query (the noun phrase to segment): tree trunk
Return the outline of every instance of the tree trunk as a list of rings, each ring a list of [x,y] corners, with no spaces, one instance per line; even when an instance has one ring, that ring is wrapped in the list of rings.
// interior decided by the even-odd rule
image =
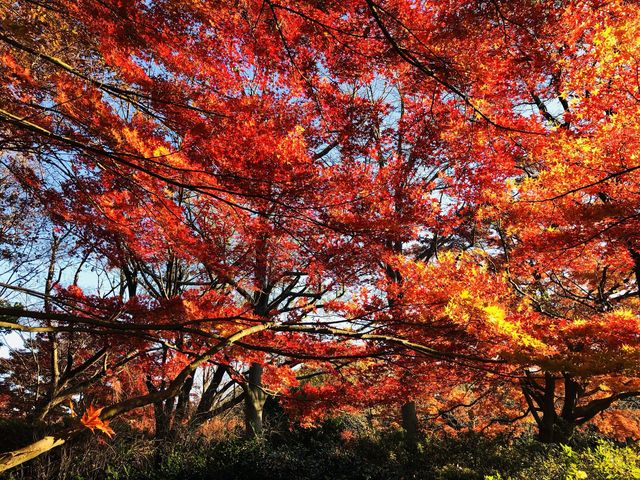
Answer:
[[[262,387],[262,378],[263,367],[257,363],[252,363],[250,367],[248,381],[245,387],[246,394],[245,399],[245,425],[247,437],[262,436],[263,426],[263,407],[268,396]]]
[[[545,374],[544,395],[540,406],[542,411],[542,416],[539,428],[539,438],[542,443],[551,443],[555,441],[555,426],[557,421],[557,417],[555,403],[555,380],[552,374],[546,372]]]
[[[201,398],[196,412],[206,412],[211,410],[216,396],[225,374],[228,370],[227,365],[219,365],[216,369]]]
[[[568,373],[564,373],[564,391],[562,407],[558,414],[556,403],[556,383],[559,379],[549,372],[545,372],[543,378],[536,379],[533,375],[527,373],[527,378],[523,383],[523,392],[538,427],[537,440],[543,443],[566,443],[571,437],[577,424],[576,412],[580,390],[580,386]]]
[[[170,397],[168,398],[159,400],[153,403],[153,408],[155,424],[155,440],[162,440],[167,439],[171,431],[171,422],[175,397]],[[149,393],[156,393],[164,388],[164,383],[160,389],[156,388],[149,377],[146,382]]]
[[[544,443],[556,443],[555,439],[554,430],[554,423],[550,422],[546,422],[538,424],[538,433],[536,437],[539,442]]]
[[[555,421],[541,424],[539,424],[537,439],[543,443],[552,443],[556,444],[561,443],[567,443],[572,437],[575,427],[574,423],[565,421],[558,416]]]
[[[184,420],[188,415],[191,407],[190,396],[194,381],[194,377],[192,374],[185,382],[178,397],[177,405],[175,410],[175,414],[172,427],[172,434],[176,433]]]
[[[414,401],[409,401],[401,406],[402,421],[402,425],[405,432],[407,447],[412,450],[416,450],[418,443],[418,438],[419,434],[417,413],[416,409],[416,405]]]
[[[50,393],[47,393],[46,397],[36,406],[34,411],[32,415],[30,415],[30,419],[35,422],[43,422],[48,415],[51,410],[53,403],[50,398]]]
[[[163,440],[169,437],[171,429],[171,420],[174,400],[173,396],[172,398],[162,401],[157,402],[153,404],[155,424],[155,440]]]

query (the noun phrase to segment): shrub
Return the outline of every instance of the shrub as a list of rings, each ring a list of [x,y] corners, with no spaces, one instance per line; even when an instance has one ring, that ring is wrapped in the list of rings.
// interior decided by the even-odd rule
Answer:
[[[65,446],[17,469],[3,478],[41,480],[55,478],[62,480],[205,480],[299,480],[380,480],[392,478],[406,480],[618,480],[640,479],[640,454],[636,444],[623,445],[592,435],[576,437],[570,446],[545,445],[534,441],[532,436],[491,438],[476,434],[467,434],[455,436],[427,436],[419,445],[417,451],[406,449],[402,430],[375,431],[356,419],[346,417],[334,419],[315,429],[278,429],[263,439],[248,440],[232,436],[221,440],[217,434],[213,439],[187,432],[178,438],[159,444],[135,432],[121,433],[112,441],[105,443],[98,437],[89,435],[70,446]]]
[[[509,475],[505,475],[504,472],[486,476],[485,480],[527,480],[531,479],[548,480],[629,480],[640,479],[640,455],[637,448],[629,446],[617,446],[608,440],[600,439],[595,446],[579,450],[566,445],[552,446],[547,449],[544,455],[536,455],[529,466]]]

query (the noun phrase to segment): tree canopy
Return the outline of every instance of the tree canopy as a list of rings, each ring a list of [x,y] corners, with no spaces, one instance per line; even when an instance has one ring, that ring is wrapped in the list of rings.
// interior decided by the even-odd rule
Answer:
[[[459,0],[447,2],[398,0],[84,1],[9,0],[0,2],[0,179],[1,330],[23,335],[0,361],[0,412],[47,424],[48,433],[34,444],[0,455],[0,472],[31,459],[89,428],[111,435],[110,420],[120,416],[135,425],[131,412],[143,408],[160,437],[183,425],[194,427],[244,401],[248,433],[261,434],[264,402],[276,397],[296,421],[312,422],[337,411],[378,407],[381,415],[397,415],[399,406],[415,402],[436,421],[461,408],[479,410],[482,421],[468,421],[465,428],[498,428],[525,419],[536,423],[542,441],[558,441],[624,400],[640,394],[640,215],[638,211],[640,106],[639,57],[640,11],[635,2],[620,0]]]

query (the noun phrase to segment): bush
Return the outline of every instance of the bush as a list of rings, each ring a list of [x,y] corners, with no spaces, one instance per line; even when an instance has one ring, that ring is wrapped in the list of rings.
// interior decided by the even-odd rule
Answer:
[[[595,447],[578,450],[566,445],[554,446],[549,448],[546,455],[537,455],[531,465],[512,475],[504,476],[499,473],[487,476],[485,480],[526,480],[530,479],[551,480],[561,479],[566,480],[627,480],[640,479],[640,457],[637,449],[628,446],[624,447],[618,447],[606,440],[600,438]]]
[[[625,480],[640,479],[640,457],[637,445],[620,445],[592,435],[577,437],[570,446],[543,445],[526,436],[513,439],[505,437],[490,438],[475,434],[467,434],[454,437],[428,436],[420,443],[417,450],[407,450],[402,431],[375,432],[358,419],[345,417],[334,419],[315,429],[278,430],[263,439],[248,440],[235,437],[213,441],[191,433],[159,445],[134,433],[120,434],[112,441],[105,443],[95,436],[91,436],[18,468],[3,478],[44,480],[50,478],[81,480],[179,480],[183,479],[232,480],[268,479],[273,480],[380,480],[384,479],[475,480]]]

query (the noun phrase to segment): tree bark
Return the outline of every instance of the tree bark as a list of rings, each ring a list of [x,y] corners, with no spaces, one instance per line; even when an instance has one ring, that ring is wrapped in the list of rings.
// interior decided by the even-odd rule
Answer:
[[[210,418],[209,414],[210,414],[220,386],[224,377],[224,376],[228,369],[227,365],[219,365],[216,369],[210,382],[204,391],[192,420],[193,424],[197,426],[200,425]]]
[[[178,397],[175,413],[172,430],[175,433],[189,413],[191,404],[190,399],[191,390],[192,390],[194,382],[194,375],[188,377],[184,384]]]
[[[5,454],[0,454],[0,472],[4,471],[34,458],[52,449],[65,443],[65,439],[53,437],[54,436],[47,436],[42,439],[24,448]]]
[[[246,396],[245,397],[245,426],[247,436],[252,437],[261,436],[263,431],[263,411],[264,405],[268,396],[262,386],[262,380],[263,366],[257,363],[252,363],[249,370],[248,381],[245,387]]]
[[[419,433],[417,412],[416,409],[416,405],[414,401],[409,401],[401,406],[402,421],[402,425],[405,432],[406,443],[408,448],[412,450],[417,449]]]
[[[62,445],[79,433],[85,429],[72,427],[61,431],[54,435],[48,435],[22,448],[6,453],[0,453],[0,473],[33,459],[57,447]]]
[[[563,374],[564,380],[564,393],[562,407],[558,414],[556,403],[556,383],[558,379],[549,372],[545,372],[540,384],[532,375],[528,375],[526,380],[523,384],[523,392],[538,427],[537,440],[543,443],[566,443],[571,437],[578,423],[576,413],[580,390],[579,384],[567,373]]]

